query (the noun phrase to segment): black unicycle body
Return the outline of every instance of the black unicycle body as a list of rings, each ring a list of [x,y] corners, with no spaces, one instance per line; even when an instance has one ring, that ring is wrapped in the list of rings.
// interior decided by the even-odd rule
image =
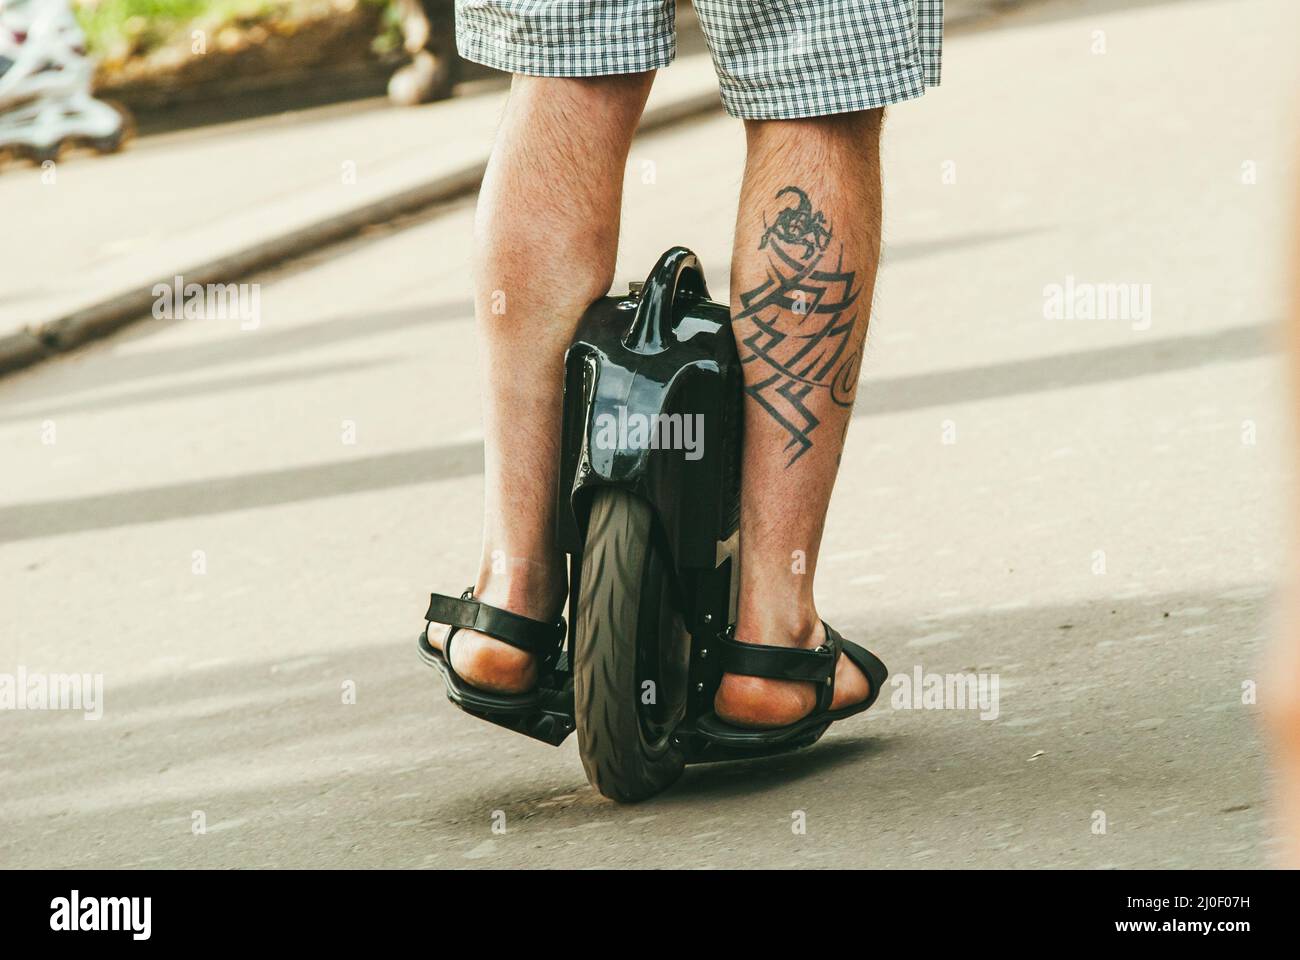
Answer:
[[[686,763],[713,759],[709,744],[694,731],[693,720],[709,712],[721,676],[709,645],[734,615],[740,466],[742,378],[727,305],[711,301],[699,262],[691,251],[677,246],[664,254],[644,281],[621,296],[606,296],[588,308],[566,357],[562,458],[558,493],[558,541],[572,557],[569,648],[575,721],[582,760],[590,781],[602,794],[623,802],[644,799],[674,782]]]
[[[831,722],[807,724],[792,733],[766,738],[720,733],[711,709],[722,676],[721,635],[734,619],[737,594],[743,381],[727,305],[710,299],[698,259],[686,248],[674,247],[661,257],[643,284],[634,284],[625,295],[602,297],[585,312],[565,359],[561,462],[556,493],[557,541],[570,556],[567,647],[544,665],[535,692],[510,699],[450,684],[448,696],[468,713],[556,747],[576,731],[587,777],[602,794],[622,802],[642,801],[669,786],[688,764],[788,753],[817,741]],[[480,613],[472,598],[435,597],[445,623]],[[447,677],[452,671],[421,634],[421,655]]]

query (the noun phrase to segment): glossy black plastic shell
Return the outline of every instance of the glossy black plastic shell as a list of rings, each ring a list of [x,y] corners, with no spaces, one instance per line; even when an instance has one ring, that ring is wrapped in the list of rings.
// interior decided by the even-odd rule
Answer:
[[[718,562],[717,543],[730,538],[738,522],[742,377],[727,305],[710,300],[696,255],[682,247],[673,247],[661,257],[637,296],[606,296],[585,311],[565,361],[563,436],[557,502],[558,542],[568,553],[580,552],[590,491],[602,486],[623,488],[650,502],[677,570],[713,569]],[[608,425],[634,415],[696,417],[703,428],[699,459],[689,459],[685,450],[609,445]]]

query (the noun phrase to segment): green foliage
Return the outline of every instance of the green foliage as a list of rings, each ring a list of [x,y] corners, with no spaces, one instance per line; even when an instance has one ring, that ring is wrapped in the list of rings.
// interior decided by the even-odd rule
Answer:
[[[200,27],[213,32],[227,26],[249,27],[270,19],[296,20],[329,13],[329,0],[73,0],[78,18],[87,36],[89,48],[97,55],[121,59],[144,53],[173,41],[185,41],[190,29]],[[367,5],[388,7],[391,0],[360,0]]]

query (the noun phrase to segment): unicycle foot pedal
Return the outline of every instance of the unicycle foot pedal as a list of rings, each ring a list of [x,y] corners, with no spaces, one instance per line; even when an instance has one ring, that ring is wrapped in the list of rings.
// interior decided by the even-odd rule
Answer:
[[[429,644],[426,631],[419,636],[418,648],[421,659],[440,673],[449,702],[470,715],[553,746],[559,746],[575,729],[575,717],[573,681],[566,650],[561,652],[551,668],[539,679],[538,686],[528,693],[515,695],[497,694],[470,686],[463,681],[448,664],[443,652]]]
[[[533,712],[518,713],[483,711],[461,704],[455,704],[467,713],[478,718],[553,746],[559,746],[575,730],[572,682],[563,690],[544,691],[545,706]]]
[[[830,726],[829,722],[814,729],[802,731],[795,737],[775,737],[765,741],[757,736],[753,742],[742,746],[732,742],[721,741],[691,724],[678,729],[675,736],[687,764],[697,764],[762,758],[791,753],[810,746],[820,740]]]

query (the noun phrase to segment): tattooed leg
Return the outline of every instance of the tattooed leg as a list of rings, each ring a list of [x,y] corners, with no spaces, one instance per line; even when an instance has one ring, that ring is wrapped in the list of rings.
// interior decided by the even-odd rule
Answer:
[[[563,357],[584,308],[609,290],[615,265],[624,170],[632,136],[650,88],[652,72],[590,79],[515,78],[478,201],[473,262],[476,316],[481,343],[485,445],[485,514],[483,547],[475,593],[488,603],[532,618],[549,619],[560,610],[566,591],[564,556],[554,545],[554,497],[559,451]],[[506,693],[531,689],[536,679],[532,655],[472,631],[459,631],[452,647],[452,667],[471,685]],[[446,632],[429,640],[440,648]]]
[[[813,597],[813,582],[827,509],[854,398],[879,254],[881,187],[878,149],[882,110],[803,120],[747,122],[748,151],[734,246],[731,289],[734,327],[745,376],[745,441],[741,509],[741,584],[736,636],[745,642],[814,647],[824,640]],[[806,715],[815,705],[814,685],[726,674],[714,704],[719,715],[730,722],[752,726],[781,726]],[[846,657],[839,658],[833,708],[856,702],[868,694],[867,679]]]

